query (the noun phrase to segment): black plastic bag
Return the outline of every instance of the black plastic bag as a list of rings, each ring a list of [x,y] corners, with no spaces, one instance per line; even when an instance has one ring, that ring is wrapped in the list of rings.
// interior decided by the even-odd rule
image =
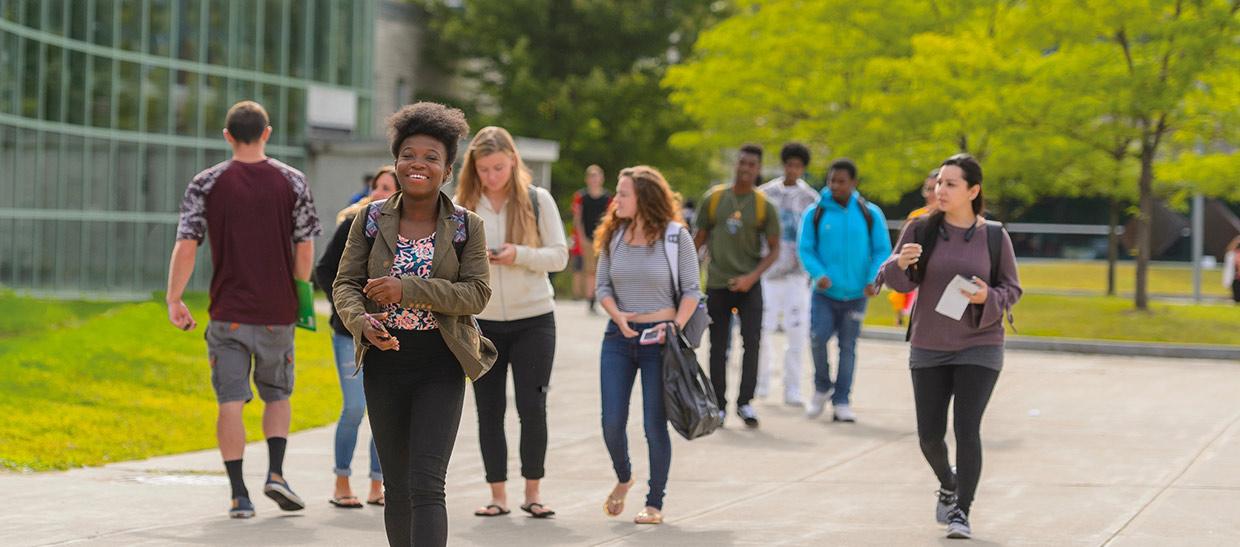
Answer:
[[[717,404],[713,387],[708,378],[697,362],[695,351],[685,338],[683,333],[669,325],[669,335],[662,349],[665,410],[669,421],[677,432],[688,440],[708,435],[721,426],[723,421]]]

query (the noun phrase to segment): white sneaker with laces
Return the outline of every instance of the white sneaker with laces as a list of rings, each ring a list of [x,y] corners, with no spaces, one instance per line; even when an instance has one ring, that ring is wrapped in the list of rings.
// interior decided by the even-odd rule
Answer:
[[[806,408],[806,414],[809,419],[813,419],[819,417],[822,413],[827,403],[830,399],[831,391],[823,393],[821,392],[815,392]]]

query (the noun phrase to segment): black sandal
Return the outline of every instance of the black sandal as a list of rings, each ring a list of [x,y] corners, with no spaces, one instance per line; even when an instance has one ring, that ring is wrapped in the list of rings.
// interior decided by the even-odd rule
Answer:
[[[340,496],[331,498],[328,502],[337,507],[349,509],[361,509],[363,506],[356,496]]]
[[[531,515],[532,518],[536,518],[543,519],[552,517],[556,514],[554,510],[547,509],[543,504],[536,502],[523,505],[519,508]],[[535,508],[546,509],[545,511],[537,512],[534,510]]]
[[[475,511],[474,515],[480,517],[493,517],[506,515],[510,514],[511,511],[496,504],[490,504],[482,509]],[[490,512],[489,509],[496,509],[498,512]]]

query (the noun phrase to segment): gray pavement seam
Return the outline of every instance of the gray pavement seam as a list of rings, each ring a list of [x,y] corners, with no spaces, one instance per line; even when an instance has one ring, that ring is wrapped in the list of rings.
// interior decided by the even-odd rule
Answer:
[[[1197,451],[1172,479],[1168,481],[1119,527],[1100,547],[1105,547],[1114,543],[1125,530],[1152,505],[1177,483],[1201,458],[1215,444],[1228,432],[1240,424],[1240,412],[1238,412],[1207,441]]]
[[[915,436],[915,432],[901,434],[896,437],[861,450],[854,454],[824,465],[791,480],[777,481],[770,487],[754,493],[714,505],[686,515],[682,517],[665,521],[668,524],[677,524],[687,522],[733,506],[769,495],[789,486],[801,483],[817,475],[852,462],[872,453]],[[603,542],[591,544],[595,547],[618,544],[627,538],[655,530],[656,527],[637,528],[633,532],[616,537]]]

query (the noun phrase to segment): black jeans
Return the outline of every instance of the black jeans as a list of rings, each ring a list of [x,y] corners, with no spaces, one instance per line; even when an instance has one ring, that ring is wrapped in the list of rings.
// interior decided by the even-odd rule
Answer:
[[[980,437],[980,427],[983,415],[999,375],[998,371],[986,367],[970,365],[945,365],[926,368],[912,369],[918,435],[922,452],[938,479],[943,489],[956,491],[958,499],[957,504],[967,515],[970,511],[980,477],[982,465],[982,445]],[[953,475],[945,440],[948,408],[954,396],[953,428],[955,432],[957,452],[957,472]]]
[[[400,351],[382,351],[370,347],[365,356],[365,374],[363,380],[372,432],[384,474],[385,502],[385,528],[390,545],[444,546],[447,542],[447,516],[445,502],[445,477],[459,426],[464,396],[464,373],[444,342],[439,331],[406,331],[394,329],[390,331],[400,341]]]
[[[1238,276],[1232,283],[1231,287],[1233,296],[1233,301],[1240,304],[1240,276]]]
[[[498,352],[497,361],[489,372],[473,383],[479,423],[479,438],[487,482],[495,483],[507,481],[507,448],[504,424],[507,405],[507,374],[511,363],[517,410],[521,426],[519,446],[522,477],[535,481],[545,476],[544,465],[548,440],[546,401],[555,350],[556,332],[554,313],[512,321],[478,321],[482,334],[493,342]]]
[[[728,289],[708,289],[707,311],[712,321],[710,328],[710,375],[720,409],[726,409],[727,363],[731,339],[732,319],[732,310],[736,309],[740,324],[740,331],[743,343],[743,352],[740,389],[736,402],[738,407],[751,402],[756,386],[763,315],[763,300],[761,283],[757,283],[747,293],[735,292]]]

